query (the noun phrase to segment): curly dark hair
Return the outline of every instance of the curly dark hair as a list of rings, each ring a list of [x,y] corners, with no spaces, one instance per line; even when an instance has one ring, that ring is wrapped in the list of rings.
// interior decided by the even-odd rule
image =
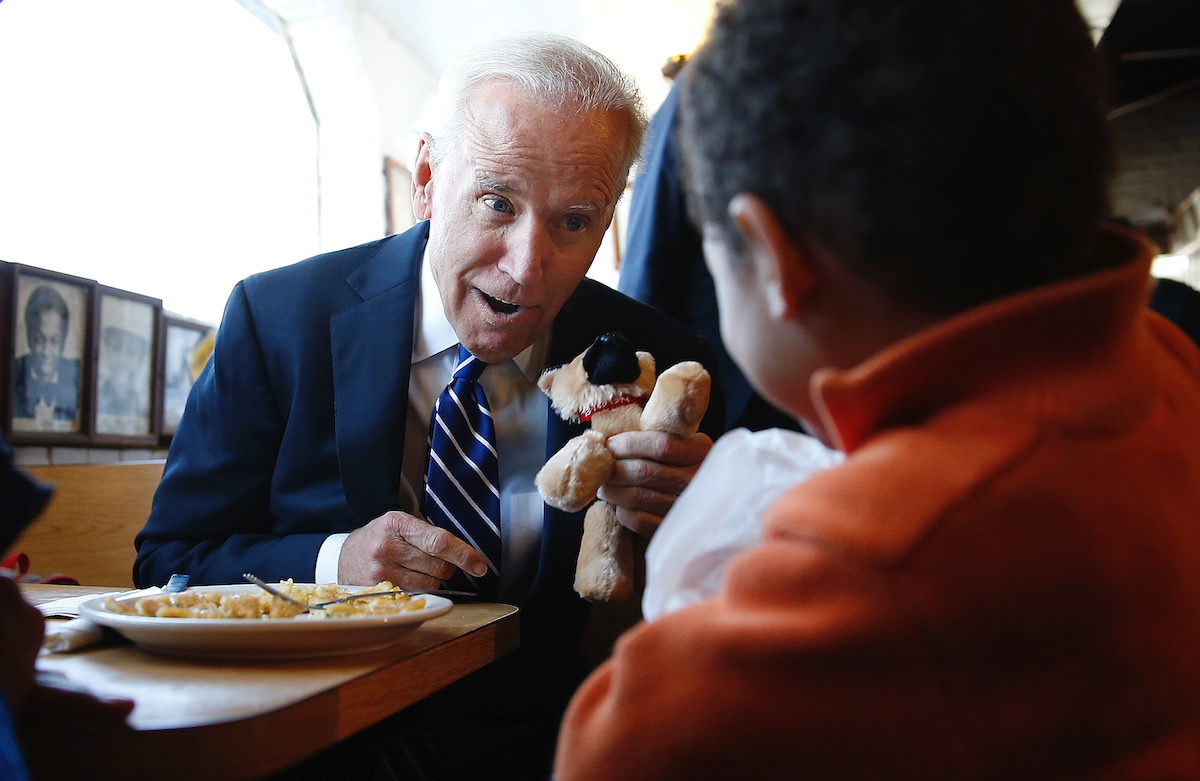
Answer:
[[[720,5],[708,38],[684,72],[680,122],[693,220],[716,230],[737,251],[741,243],[725,211],[737,192],[756,193],[776,212],[794,239],[816,238],[892,296],[932,314],[951,314],[1005,294],[1092,271],[1097,228],[1108,212],[1107,186],[1112,164],[1103,106],[1108,82],[1073,0],[739,0]]]

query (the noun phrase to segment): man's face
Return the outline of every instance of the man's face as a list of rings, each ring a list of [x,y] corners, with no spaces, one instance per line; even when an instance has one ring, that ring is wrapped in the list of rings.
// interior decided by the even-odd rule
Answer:
[[[30,351],[34,357],[33,368],[36,376],[48,379],[57,371],[58,361],[62,354],[64,345],[66,325],[59,312],[52,309],[43,309],[34,322],[34,327],[29,336]]]
[[[624,115],[554,111],[540,105],[511,85],[495,81],[478,87],[465,108],[459,148],[450,150],[436,163],[430,159],[428,143],[423,143],[418,154],[414,205],[418,218],[431,220],[428,256],[447,317],[462,343],[479,359],[493,364],[516,356],[545,332],[589,268],[613,215],[627,125]]]

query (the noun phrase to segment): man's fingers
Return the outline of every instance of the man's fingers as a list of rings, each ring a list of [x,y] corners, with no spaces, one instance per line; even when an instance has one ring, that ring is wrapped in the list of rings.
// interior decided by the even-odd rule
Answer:
[[[396,540],[391,547],[392,552],[388,558],[388,563],[392,566],[402,568],[411,572],[426,575],[439,582],[447,579],[452,576],[455,570],[455,565],[441,558],[432,555],[422,549],[403,540]]]
[[[666,466],[656,462],[640,459],[623,459],[616,462],[607,483],[611,487],[641,487],[648,488],[677,497],[690,483],[698,468],[694,466],[684,467]]]
[[[652,535],[681,492],[689,485],[704,458],[712,448],[712,439],[701,433],[685,438],[661,432],[645,431],[631,431],[611,436],[606,445],[616,460],[606,484],[599,489],[597,497],[616,506],[618,521],[637,534],[647,538]]]
[[[616,506],[616,519],[623,526],[629,529],[635,534],[646,539],[651,538],[663,521],[663,516],[640,510],[634,510],[626,507]]]
[[[670,510],[678,496],[648,488],[607,485],[601,487],[597,494],[598,498],[617,507],[619,512],[623,511],[640,513],[660,519]],[[632,521],[628,524],[622,520],[622,524],[636,531],[645,526],[645,521]],[[657,528],[658,520],[654,520],[652,528]]]
[[[631,431],[613,435],[607,441],[608,450],[618,459],[646,459],[667,465],[682,466],[697,466],[711,450],[713,444],[711,438],[702,433],[685,438],[661,432],[649,431]]]
[[[404,541],[427,554],[435,560],[452,565],[476,576],[481,576],[487,572],[487,564],[483,556],[470,545],[447,530],[414,518],[415,524],[406,524],[400,535]],[[448,578],[453,570],[441,578]]]
[[[386,579],[395,582],[402,578],[405,588],[434,587],[453,573],[453,565],[430,555],[419,546],[406,539],[407,530],[415,524],[418,529],[429,526],[422,521],[406,514],[398,512],[390,512],[353,534],[343,547],[344,555],[354,536],[361,533],[366,542],[365,548],[354,551],[357,569],[373,583]],[[426,576],[426,580],[414,580],[412,573],[419,576]]]
[[[370,585],[386,579],[405,589],[437,588],[460,567],[473,574],[486,572],[486,562],[477,551],[450,532],[404,512],[391,511],[352,533],[343,545],[339,562],[339,582]]]

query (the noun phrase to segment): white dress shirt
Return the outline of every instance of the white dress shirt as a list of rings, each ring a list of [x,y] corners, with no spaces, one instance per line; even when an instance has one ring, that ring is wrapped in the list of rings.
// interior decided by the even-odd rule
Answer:
[[[502,600],[507,592],[526,583],[536,568],[540,547],[544,507],[533,480],[546,458],[548,400],[535,384],[545,364],[548,333],[512,360],[487,366],[480,379],[490,407],[496,430],[501,499],[502,552],[500,578],[500,593]],[[427,258],[423,257],[417,306],[401,484],[398,508],[421,517],[420,503],[427,457],[429,425],[435,401],[452,378],[459,340],[447,318]],[[341,546],[348,533],[329,535],[318,554],[315,578],[318,583],[336,582]]]

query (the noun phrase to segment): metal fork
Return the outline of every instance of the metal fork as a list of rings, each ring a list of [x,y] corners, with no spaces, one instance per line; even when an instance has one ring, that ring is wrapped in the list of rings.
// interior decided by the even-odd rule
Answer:
[[[307,604],[288,596],[251,573],[244,573],[243,577],[249,582],[260,587],[269,593],[305,610],[324,609],[328,606],[338,603],[377,596],[401,596],[426,594],[451,597],[478,597],[477,593],[471,592],[448,590],[394,591],[372,592],[355,594],[316,604]]]

